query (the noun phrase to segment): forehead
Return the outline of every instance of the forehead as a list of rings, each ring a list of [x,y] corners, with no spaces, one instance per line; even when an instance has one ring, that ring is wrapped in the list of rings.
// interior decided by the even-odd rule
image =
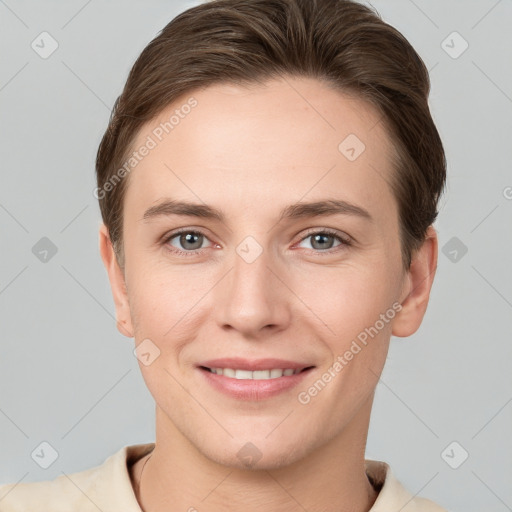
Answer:
[[[276,210],[285,203],[296,202],[306,195],[308,200],[333,195],[364,205],[369,209],[396,208],[389,184],[391,173],[391,144],[379,113],[372,105],[314,79],[288,77],[245,87],[229,84],[216,84],[184,95],[141,128],[133,145],[135,151],[145,145],[151,147],[130,171],[125,204],[135,208],[150,205],[167,196],[197,200],[218,205],[225,203],[247,210],[249,204],[276,206]]]

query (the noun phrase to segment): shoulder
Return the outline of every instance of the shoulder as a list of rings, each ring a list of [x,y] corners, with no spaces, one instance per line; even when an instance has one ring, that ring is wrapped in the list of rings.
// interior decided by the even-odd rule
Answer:
[[[69,475],[69,481],[66,476],[60,476],[53,480],[48,481],[8,484],[0,486],[0,510],[3,512],[23,512],[31,510],[36,511],[60,512],[70,508],[87,512],[92,509],[88,507],[85,502],[86,496],[91,494],[90,489],[85,485],[83,494],[77,485],[73,485],[75,478],[80,483],[84,476],[81,472],[75,474]]]
[[[436,503],[428,499],[424,498],[417,497],[413,499],[415,508],[410,510],[415,510],[418,512],[448,512],[447,510]]]
[[[84,471],[67,474],[64,473],[53,480],[37,482],[22,482],[0,485],[0,511],[5,512],[68,512],[73,509],[82,512],[108,512],[121,509],[125,512],[140,512],[132,487],[127,466],[127,461],[134,460],[153,448],[151,444],[126,446],[107,458],[102,464]]]
[[[379,492],[377,499],[369,512],[389,512],[393,511],[408,512],[449,512],[444,508],[429,499],[416,496],[410,493],[395,476],[387,463],[381,461],[371,460],[365,460],[366,472],[369,479]]]

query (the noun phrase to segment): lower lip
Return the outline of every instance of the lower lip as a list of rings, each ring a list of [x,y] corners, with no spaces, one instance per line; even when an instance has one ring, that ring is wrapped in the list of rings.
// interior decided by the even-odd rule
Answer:
[[[237,379],[219,375],[203,369],[199,367],[199,370],[204,376],[209,384],[219,391],[235,399],[247,401],[256,401],[263,400],[278,395],[287,391],[298,385],[314,368],[309,368],[297,374],[270,379]]]

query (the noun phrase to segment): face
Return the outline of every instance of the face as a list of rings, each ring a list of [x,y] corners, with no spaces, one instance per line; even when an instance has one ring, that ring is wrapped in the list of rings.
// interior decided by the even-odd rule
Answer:
[[[404,335],[399,326],[405,314],[400,305],[410,290],[410,275],[402,270],[397,203],[387,183],[391,175],[390,144],[378,113],[368,105],[312,79],[287,78],[245,88],[219,84],[183,97],[141,130],[133,147],[140,148],[151,139],[156,143],[131,172],[124,201],[123,226],[126,294],[113,280],[119,323],[124,334],[133,335],[145,354],[138,363],[157,406],[157,432],[174,432],[211,460],[234,467],[247,465],[247,455],[257,467],[270,468],[292,463],[341,438],[350,428],[368,429],[360,419],[362,410],[369,406],[386,357],[391,334]],[[160,124],[167,122],[178,108],[179,120],[167,134]],[[182,108],[192,96],[195,102],[193,108]],[[422,317],[418,313],[414,321],[416,329]]]

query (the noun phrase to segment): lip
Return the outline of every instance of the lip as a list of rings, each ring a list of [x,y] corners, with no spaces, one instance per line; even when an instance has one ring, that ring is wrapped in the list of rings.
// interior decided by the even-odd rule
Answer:
[[[315,367],[310,364],[278,359],[268,359],[250,360],[238,358],[226,358],[206,361],[196,367],[205,380],[216,390],[232,398],[244,401],[261,401],[281,394],[297,386]],[[285,369],[304,370],[299,373],[272,379],[237,379],[213,373],[202,367],[215,368],[229,368],[253,371],[258,370]]]
[[[280,359],[269,358],[253,360],[250,360],[242,358],[223,358],[221,359],[215,359],[202,362],[197,366],[202,366],[210,368],[228,368],[252,371],[278,369],[288,369],[301,370],[308,367],[313,366],[312,364]]]

